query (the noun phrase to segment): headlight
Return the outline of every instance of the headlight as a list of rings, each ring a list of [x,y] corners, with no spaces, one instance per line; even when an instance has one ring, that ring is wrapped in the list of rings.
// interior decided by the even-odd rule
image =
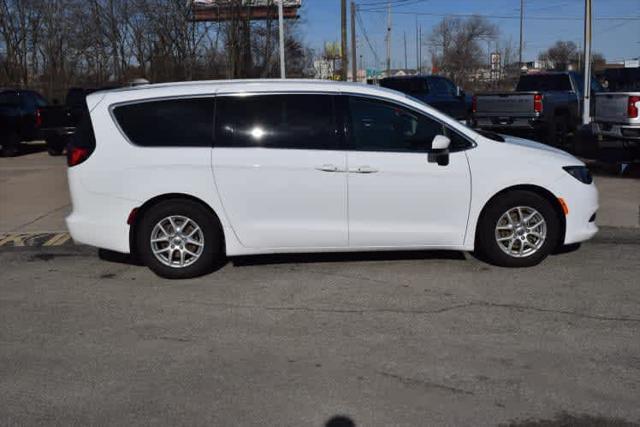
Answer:
[[[585,184],[590,184],[593,182],[593,178],[589,169],[585,166],[567,166],[562,168],[575,178],[581,182]]]

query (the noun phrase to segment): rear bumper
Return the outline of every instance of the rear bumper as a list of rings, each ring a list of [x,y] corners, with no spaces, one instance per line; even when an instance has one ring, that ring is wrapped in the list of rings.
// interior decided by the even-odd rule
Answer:
[[[593,124],[593,132],[597,135],[600,140],[623,140],[633,142],[640,145],[640,125],[609,124],[605,123],[596,123]]]
[[[72,179],[73,170],[69,170],[69,183],[73,209],[70,215],[65,218],[67,227],[74,242],[124,253],[130,253],[129,228],[127,220],[131,210],[138,206],[139,202],[90,192],[76,179]]]
[[[48,140],[46,139],[66,137],[74,134],[76,130],[76,127],[64,127],[60,128],[44,128],[40,130],[40,134],[43,139]]]
[[[495,130],[506,129],[536,131],[543,127],[544,123],[537,117],[497,117],[491,116],[481,117],[475,116],[473,120],[474,125],[482,129],[488,129]]]

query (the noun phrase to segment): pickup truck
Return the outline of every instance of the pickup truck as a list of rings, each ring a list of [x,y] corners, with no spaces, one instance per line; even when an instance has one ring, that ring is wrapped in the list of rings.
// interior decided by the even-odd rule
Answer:
[[[18,155],[19,149],[19,143],[37,140],[41,138],[39,128],[41,120],[38,109],[47,105],[47,101],[38,93],[32,90],[12,89],[0,89],[0,156],[6,157]]]
[[[64,150],[69,137],[75,133],[76,127],[83,113],[86,109],[86,96],[94,91],[94,89],[70,88],[67,93],[64,105],[52,105],[38,109],[41,119],[41,134],[47,142],[47,147],[49,154],[53,156],[62,154]]]
[[[622,148],[631,156],[630,160],[640,160],[640,91],[636,92],[614,92],[597,94],[595,98],[595,117],[592,125],[592,129],[598,140],[599,149]]]
[[[570,135],[575,133],[581,122],[583,83],[583,76],[575,72],[546,72],[522,75],[514,92],[498,92],[478,94],[474,97],[472,109],[473,113],[473,125],[482,129],[501,131],[505,133],[523,131],[534,134],[549,145],[565,145]],[[593,94],[603,91],[599,83],[592,78],[591,90]]]
[[[467,121],[470,117],[471,101],[464,92],[449,79],[445,77],[432,75],[417,75],[413,76],[403,76],[383,78],[380,82],[381,87],[387,88],[399,91],[418,99],[423,102],[439,110],[460,121]]]

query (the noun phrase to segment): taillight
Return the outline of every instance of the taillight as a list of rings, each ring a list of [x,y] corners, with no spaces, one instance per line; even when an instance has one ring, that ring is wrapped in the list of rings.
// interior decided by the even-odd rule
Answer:
[[[91,152],[90,150],[86,148],[70,146],[67,150],[67,163],[69,167],[75,166],[83,162],[90,156]]]
[[[476,113],[477,111],[477,96],[474,95],[472,98],[472,113]]]
[[[35,113],[35,125],[37,128],[41,127],[42,123],[42,119],[41,110],[38,108]]]
[[[543,99],[543,95],[541,94],[535,94],[534,97],[534,112],[538,113],[542,113],[543,109],[543,102],[542,104]]]
[[[640,96],[629,96],[628,99],[628,118],[638,118],[639,116],[639,112]]]

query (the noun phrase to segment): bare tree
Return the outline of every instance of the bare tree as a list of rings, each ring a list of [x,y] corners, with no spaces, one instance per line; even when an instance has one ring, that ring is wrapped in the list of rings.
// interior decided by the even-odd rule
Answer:
[[[557,41],[554,45],[539,54],[538,59],[546,64],[546,68],[562,71],[566,71],[571,66],[578,63],[580,53],[576,44],[572,41]]]
[[[463,84],[486,63],[485,53],[480,42],[497,38],[499,32],[497,27],[485,18],[478,16],[474,16],[466,19],[458,18],[444,18],[433,30],[428,38],[427,43],[430,47],[432,64],[439,72],[451,78],[458,84]]]
[[[61,97],[69,86],[97,87],[123,83],[135,77],[143,77],[156,82],[162,81],[223,78],[272,77],[278,74],[278,34],[272,21],[276,15],[265,21],[248,21],[240,11],[246,5],[240,0],[230,0],[237,13],[232,20],[222,23],[194,22],[189,2],[158,0],[5,0],[0,0],[0,86],[30,86],[40,90],[49,97]],[[289,21],[286,25],[287,35],[285,41],[288,74],[292,76],[305,76],[310,67],[311,53],[300,41],[300,21]]]

